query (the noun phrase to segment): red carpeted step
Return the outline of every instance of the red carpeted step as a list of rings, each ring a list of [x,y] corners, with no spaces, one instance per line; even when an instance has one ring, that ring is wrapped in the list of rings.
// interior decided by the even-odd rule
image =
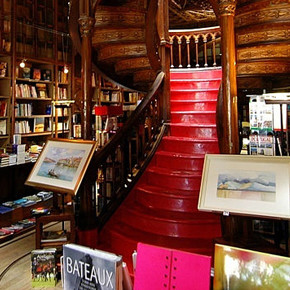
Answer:
[[[173,189],[190,190],[198,190],[200,186],[201,176],[201,171],[186,171],[176,170],[169,168],[165,168],[154,166],[150,166],[146,171],[147,181],[150,185],[154,185],[161,186],[167,188]]]
[[[181,123],[171,123],[170,128],[170,135],[178,137],[205,138],[209,139],[212,138],[216,140],[217,138],[217,132],[216,125],[211,124],[205,125]]]
[[[216,228],[218,221],[214,215],[207,213],[200,212],[190,213],[155,210],[146,208],[135,203],[134,205],[125,207],[123,209],[120,218],[120,222],[124,223],[133,228],[139,230],[141,230],[149,234],[158,234],[164,236],[188,238],[208,238],[213,236],[217,236],[220,234],[220,230]]]
[[[205,78],[209,79],[216,78],[220,78],[220,80],[222,76],[222,72],[221,68],[218,68],[214,69],[199,69],[201,70],[193,69],[176,69],[171,70],[170,74],[170,78],[173,79],[196,79]]]
[[[171,90],[180,89],[203,89],[214,88],[218,89],[220,85],[220,81],[222,81],[218,78],[214,79],[171,79],[170,86]]]
[[[214,100],[203,100],[205,101],[197,100],[173,100],[169,103],[171,103],[171,111],[215,111],[216,109],[216,100],[212,99]]]
[[[201,100],[216,99],[218,94],[218,89],[173,89],[175,90],[171,90],[171,100]]]
[[[173,152],[177,152],[191,154],[200,154],[213,153],[217,153],[219,152],[218,141],[213,139],[202,139],[182,137],[169,136],[165,136],[162,141],[161,145],[162,150]]]
[[[216,112],[214,111],[174,111],[172,112],[171,113],[171,122],[174,123],[182,123],[201,124],[216,124]]]
[[[159,186],[155,186],[147,184],[142,184],[136,188],[136,200],[141,206],[153,209],[167,210],[183,212],[198,212],[197,206],[198,204],[198,196],[199,190],[192,191],[177,189],[175,191],[166,189]]]
[[[156,152],[155,157],[155,165],[159,167],[163,167],[166,168],[170,167],[171,169],[184,170],[195,170],[202,171],[203,167],[204,159],[204,155],[202,154],[198,154],[192,155],[194,154],[179,153],[168,151],[167,151],[160,150]]]

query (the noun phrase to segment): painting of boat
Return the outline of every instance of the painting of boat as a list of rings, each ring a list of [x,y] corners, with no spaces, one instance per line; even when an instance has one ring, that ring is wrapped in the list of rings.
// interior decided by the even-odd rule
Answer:
[[[85,150],[74,149],[70,149],[58,147],[51,147],[47,153],[41,165],[37,174],[39,176],[67,181],[72,181],[79,166],[85,154]]]

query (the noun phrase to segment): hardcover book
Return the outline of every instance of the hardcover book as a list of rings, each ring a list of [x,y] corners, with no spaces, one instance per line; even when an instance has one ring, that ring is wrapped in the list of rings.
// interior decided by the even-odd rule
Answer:
[[[57,272],[56,263],[56,251],[55,247],[50,249],[33,250],[31,253],[31,271],[32,275],[31,284],[32,287],[55,287],[57,280],[56,276]]]
[[[134,290],[148,290],[171,289],[210,290],[211,259],[210,256],[201,255],[178,250],[177,250],[140,243],[138,243],[137,250],[137,256],[136,269],[134,281]]]
[[[109,290],[113,289],[118,290],[122,290],[122,257],[111,253],[73,244],[67,244],[63,246],[63,271],[62,269],[65,290],[78,289],[88,289],[92,290],[96,289]]]

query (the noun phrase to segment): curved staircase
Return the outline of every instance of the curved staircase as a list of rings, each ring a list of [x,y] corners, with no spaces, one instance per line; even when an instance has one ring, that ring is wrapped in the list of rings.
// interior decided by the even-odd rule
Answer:
[[[220,228],[219,217],[211,213],[197,211],[198,196],[200,187],[204,156],[207,153],[219,153],[216,129],[216,103],[221,76],[221,69],[196,71],[192,70],[171,72],[171,112],[170,135],[163,138],[159,147],[147,169],[130,194],[102,230],[99,236],[99,248],[121,254],[132,272],[131,255],[137,247],[137,243],[141,242],[203,254],[212,255],[213,251],[213,239],[220,236]]]
[[[149,51],[154,50],[154,34],[146,37],[146,31],[145,27],[148,27],[148,23],[154,26],[155,22],[150,18],[154,15],[153,11],[157,5],[155,1],[149,1],[153,4],[147,5],[136,4],[136,1],[125,1],[126,5],[111,6],[99,5],[95,7],[95,21],[92,39],[93,48],[96,55],[95,62],[98,68],[110,78],[127,87],[141,91],[147,91],[150,87],[155,79],[160,66],[156,51],[150,55]]]

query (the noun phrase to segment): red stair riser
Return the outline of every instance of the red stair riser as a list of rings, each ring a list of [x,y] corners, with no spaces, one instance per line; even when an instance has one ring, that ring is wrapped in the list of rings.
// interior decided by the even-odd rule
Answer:
[[[206,238],[219,235],[221,231],[216,227],[216,223],[212,221],[203,220],[198,218],[198,214],[192,222],[188,221],[184,222],[169,220],[157,219],[152,216],[148,215],[146,217],[133,210],[126,208],[121,218],[121,222],[139,230],[149,233],[172,237],[189,238]]]
[[[183,112],[190,111],[216,111],[216,102],[215,100],[203,101],[198,100],[198,101],[191,102],[193,101],[171,101],[171,111],[185,111]]]
[[[197,80],[195,81],[191,79],[187,79],[189,80],[178,80],[174,81],[174,80],[170,82],[170,87],[172,90],[177,89],[207,89],[209,88],[214,89],[214,88],[218,89],[220,85],[220,80]]]
[[[184,158],[176,157],[172,156],[172,157],[164,155],[159,155],[157,151],[156,156],[156,166],[160,167],[167,168],[182,170],[195,170],[202,171],[203,168],[204,158],[190,158],[182,157]]]
[[[216,78],[221,78],[222,76],[222,71],[220,70],[211,70],[213,71],[208,70],[204,71],[198,71],[194,70],[194,71],[185,70],[185,71],[180,70],[178,71],[171,71],[170,74],[170,78],[173,79],[201,79],[205,78],[209,79]]]
[[[171,90],[170,96],[171,100],[206,100],[217,99],[218,90],[203,90],[197,91],[191,90],[193,91],[187,90],[189,91],[177,90]]]
[[[138,190],[136,197],[136,201],[140,204],[145,207],[163,210],[182,212],[186,212],[190,213],[194,212],[198,212],[197,206],[198,200],[198,198],[194,198],[189,196],[185,197],[177,196],[152,193],[151,193],[147,191],[140,190],[139,192]]]
[[[204,127],[184,126],[174,126],[174,124],[171,124],[170,128],[170,132],[171,136],[182,137],[191,137],[202,138],[211,139],[209,138],[217,139],[217,132],[216,127]]]
[[[169,139],[165,139],[162,143],[162,149],[166,151],[176,152],[192,154],[199,154],[214,153],[218,153],[219,149],[218,142],[203,142],[195,141],[197,142],[189,141],[182,141],[176,142],[176,140]]]
[[[201,176],[197,176],[191,177],[193,176],[184,177],[186,176],[169,175],[160,173],[154,170],[155,171],[148,170],[148,172],[146,172],[147,178],[147,183],[151,185],[161,186],[167,188],[171,189],[190,190],[198,190],[200,187],[201,180]]]
[[[171,122],[174,123],[182,123],[201,124],[208,124],[215,125],[216,123],[216,113],[207,113],[207,114],[202,112],[196,113],[183,113],[171,112]]]

